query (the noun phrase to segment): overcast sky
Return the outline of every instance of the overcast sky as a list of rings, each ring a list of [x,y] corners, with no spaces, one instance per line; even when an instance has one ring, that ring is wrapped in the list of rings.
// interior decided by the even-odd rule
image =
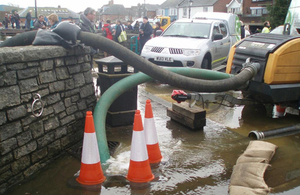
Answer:
[[[37,0],[37,6],[45,7],[47,6],[52,7],[56,7],[59,5],[64,8],[68,8],[72,10],[73,11],[78,12],[82,11],[87,7],[91,7],[95,9],[101,8],[104,4],[108,4],[108,0],[83,0],[79,1],[71,0]],[[35,0],[1,0],[0,4],[4,4],[6,5],[11,4],[18,5],[25,8],[25,7],[34,6]],[[144,0],[114,0],[115,4],[122,4],[126,7],[131,7],[132,5],[136,5],[135,6],[139,3],[144,3]],[[165,1],[163,0],[146,0],[146,3],[153,4],[161,4]]]

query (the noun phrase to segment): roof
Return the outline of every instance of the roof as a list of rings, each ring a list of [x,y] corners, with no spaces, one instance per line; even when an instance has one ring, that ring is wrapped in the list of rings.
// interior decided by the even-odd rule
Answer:
[[[217,2],[220,0],[193,0],[192,6],[190,7],[199,7],[208,6],[212,6]],[[186,7],[190,4],[189,3],[188,1],[190,0],[186,0],[182,1],[179,5],[179,7]]]
[[[178,5],[182,0],[166,0],[165,2],[160,5],[161,10],[162,9],[169,8],[176,8]]]
[[[72,11],[67,8],[51,7],[38,7],[37,9],[37,13],[38,15],[42,15],[47,16],[53,13],[57,14],[59,17],[63,18],[67,18],[71,17],[75,19],[78,18],[79,18],[79,14],[76,13]],[[35,8],[33,7],[27,7],[19,13],[20,17],[26,17],[26,16],[30,9],[31,11],[32,9],[32,17],[35,18]]]
[[[7,11],[18,10],[22,10],[23,8],[18,7],[14,6],[4,5],[0,5],[0,11]]]
[[[149,11],[155,11],[159,9],[159,5],[157,4],[144,4],[140,6],[144,7],[143,6],[145,5],[146,10]]]
[[[240,4],[241,4],[241,1],[243,0],[231,0],[231,2],[225,6],[227,7],[231,6],[232,3],[236,2]]]
[[[126,15],[127,12],[126,11],[125,7],[122,5],[118,4],[115,4],[111,5],[100,14],[103,15]]]

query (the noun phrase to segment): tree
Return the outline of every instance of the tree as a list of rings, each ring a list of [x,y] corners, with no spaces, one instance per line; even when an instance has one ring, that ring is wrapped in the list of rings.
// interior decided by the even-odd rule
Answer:
[[[268,16],[267,20],[270,21],[271,26],[274,28],[280,25],[283,25],[285,20],[286,14],[287,16],[287,11],[288,11],[291,0],[273,0],[273,5],[266,6],[269,12],[269,16]]]

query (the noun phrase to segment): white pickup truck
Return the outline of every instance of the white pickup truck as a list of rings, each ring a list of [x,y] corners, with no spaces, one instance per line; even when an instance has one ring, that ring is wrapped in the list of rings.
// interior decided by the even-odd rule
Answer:
[[[199,12],[191,19],[182,19],[173,23],[163,32],[161,36],[149,40],[145,45],[142,51],[141,56],[158,65],[165,66],[189,67],[209,69],[213,69],[225,62],[229,53],[231,46],[240,40],[240,22],[237,15],[228,13],[221,13],[213,12],[209,13]]]

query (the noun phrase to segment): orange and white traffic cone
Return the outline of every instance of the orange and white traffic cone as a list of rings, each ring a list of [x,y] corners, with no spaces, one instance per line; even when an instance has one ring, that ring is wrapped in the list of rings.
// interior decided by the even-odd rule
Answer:
[[[94,123],[92,113],[91,111],[87,111],[86,115],[85,128],[83,143],[82,154],[81,163],[81,167],[79,176],[76,180],[81,184],[86,185],[96,185],[101,183],[105,181],[106,179],[107,178],[103,175],[102,166],[101,168],[100,158],[99,154],[97,141],[95,131]]]
[[[149,159],[149,161],[151,164],[155,164],[161,162],[162,157],[158,142],[157,134],[155,125],[155,121],[154,121],[152,108],[151,104],[151,100],[147,100],[146,102],[145,115],[144,125],[146,142]]]
[[[145,183],[150,181],[154,179],[154,175],[152,174],[147,151],[145,140],[145,136],[143,128],[142,120],[141,115],[139,110],[137,110],[135,114],[133,129],[133,132],[131,146],[131,152],[129,168],[128,173],[126,178],[130,181],[136,183]]]

